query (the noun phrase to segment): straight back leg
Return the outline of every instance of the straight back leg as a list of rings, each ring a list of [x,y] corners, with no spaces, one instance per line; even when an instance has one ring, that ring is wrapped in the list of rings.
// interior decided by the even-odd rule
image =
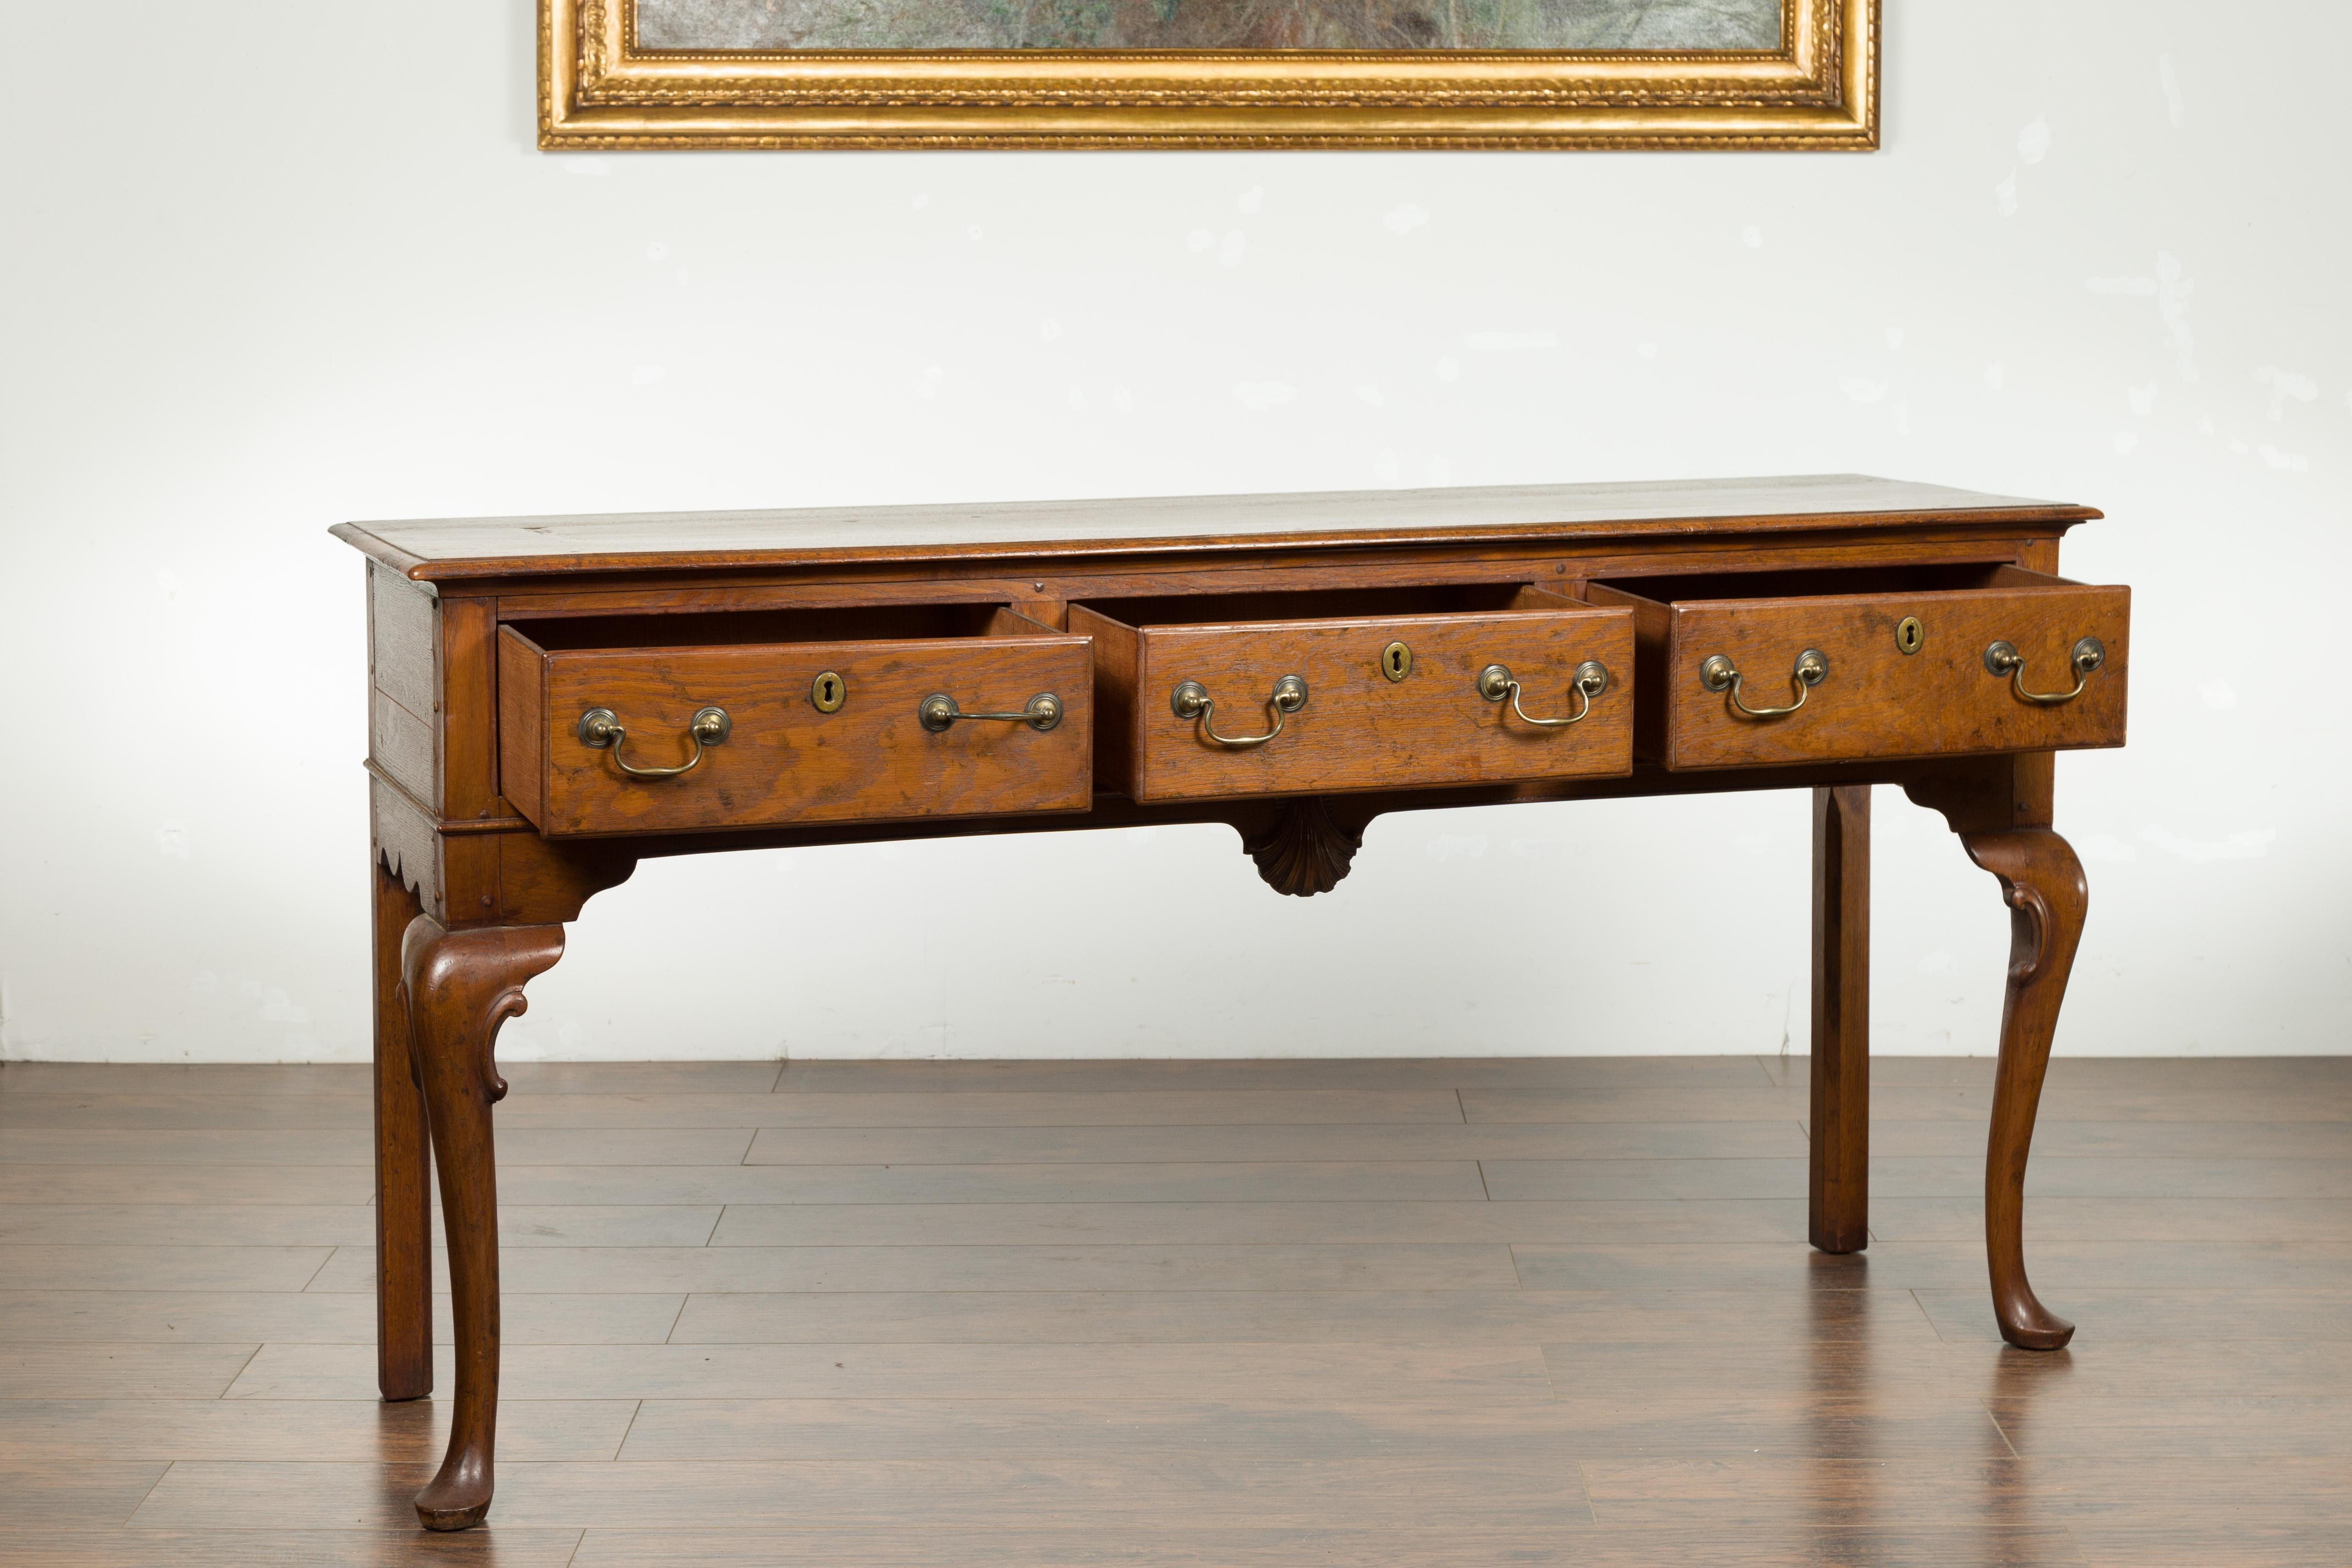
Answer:
[[[1864,1249],[1868,1240],[1869,1058],[1870,785],[1816,788],[1813,792],[1813,852],[1811,901],[1811,1028],[1809,1213],[1811,1243],[1823,1251],[1843,1254]]]
[[[401,971],[404,931],[422,912],[418,897],[377,857],[373,876],[373,1075],[379,1388],[386,1401],[414,1400],[430,1395],[433,1385],[428,1141],[422,1088],[411,1052],[409,1022]]]

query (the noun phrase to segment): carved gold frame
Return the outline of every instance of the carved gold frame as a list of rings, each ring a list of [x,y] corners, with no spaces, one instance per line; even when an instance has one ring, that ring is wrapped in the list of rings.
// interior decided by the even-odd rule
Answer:
[[[1013,148],[1871,149],[1877,145],[1877,0],[1785,0],[1782,47],[1758,53],[1008,51],[656,52],[635,47],[633,0],[541,0],[540,145],[549,150],[995,147]]]

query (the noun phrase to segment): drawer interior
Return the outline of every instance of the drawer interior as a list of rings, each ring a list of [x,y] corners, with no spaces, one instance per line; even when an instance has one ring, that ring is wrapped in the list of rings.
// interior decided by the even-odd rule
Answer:
[[[1320,620],[1391,619],[1402,616],[1475,613],[1512,611],[1555,611],[1590,608],[1579,601],[1526,584],[1500,583],[1178,595],[1081,601],[1092,612],[1129,626],[1202,625]]]
[[[1001,605],[909,605],[560,618],[510,622],[514,630],[547,652],[950,639],[1055,634],[1053,630]]]
[[[2004,563],[1926,563],[1881,566],[1808,568],[1596,580],[1592,587],[1660,603],[1727,600],[1795,599],[1918,593],[2068,585],[2065,580]]]

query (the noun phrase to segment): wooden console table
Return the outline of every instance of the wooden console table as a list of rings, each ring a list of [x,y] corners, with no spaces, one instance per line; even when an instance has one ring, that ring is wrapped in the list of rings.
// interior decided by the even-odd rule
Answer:
[[[489,1509],[499,1355],[493,1041],[590,895],[625,880],[639,858],[741,848],[1211,821],[1233,824],[1265,882],[1290,895],[1329,891],[1380,812],[1503,802],[1803,787],[1813,789],[1811,1240],[1832,1253],[1866,1245],[1869,787],[1894,783],[1943,815],[2012,909],[2012,943],[1988,1154],[1985,1209],[1993,1311],[2011,1344],[2054,1349],[2074,1333],[2033,1296],[2021,1261],[2021,1187],[2043,1071],[2087,901],[2078,861],[2051,826],[2054,750],[2124,742],[2129,593],[2055,577],[2060,537],[2092,508],[1844,476],[1723,482],[351,525],[333,530],[369,556],[380,1386],[388,1400],[432,1390],[427,1143],[439,1172],[456,1322],[457,1399],[446,1458],[415,1504],[426,1528],[464,1529]]]

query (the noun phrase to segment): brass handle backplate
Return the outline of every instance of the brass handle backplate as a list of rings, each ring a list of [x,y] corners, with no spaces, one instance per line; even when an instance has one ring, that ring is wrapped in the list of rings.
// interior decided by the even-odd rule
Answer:
[[[1527,715],[1520,704],[1522,686],[1505,664],[1492,664],[1481,671],[1476,685],[1479,695],[1489,701],[1500,703],[1507,698],[1512,711],[1525,723],[1542,727],[1562,727],[1578,723],[1591,713],[1593,699],[1606,691],[1610,677],[1606,667],[1598,661],[1586,661],[1575,668],[1570,685],[1580,702],[1575,713],[1565,716],[1539,717]]]
[[[1024,709],[1016,712],[967,712],[961,711],[954,698],[943,693],[933,693],[919,705],[919,720],[924,729],[933,733],[944,732],[959,721],[981,720],[1022,723],[1041,733],[1055,728],[1063,718],[1063,706],[1055,694],[1040,693],[1029,699]]]
[[[1266,704],[1272,715],[1272,727],[1264,734],[1254,736],[1222,736],[1213,728],[1213,701],[1200,683],[1187,680],[1176,686],[1171,695],[1171,708],[1180,719],[1197,720],[1200,737],[1214,745],[1234,749],[1249,749],[1265,744],[1281,734],[1286,716],[1306,706],[1309,690],[1302,676],[1288,674],[1276,681]]]
[[[1829,672],[1826,656],[1816,649],[1806,649],[1797,658],[1790,677],[1796,701],[1781,706],[1758,708],[1748,706],[1742,698],[1742,676],[1729,657],[1719,653],[1706,658],[1699,667],[1702,685],[1710,693],[1727,693],[1727,706],[1748,718],[1775,718],[1795,713],[1803,706],[1811,688],[1821,684]]]
[[[693,753],[685,763],[671,767],[646,768],[630,764],[621,753],[627,731],[613,710],[600,706],[588,709],[581,716],[574,730],[581,744],[592,748],[610,750],[614,766],[629,778],[652,779],[670,778],[688,772],[700,763],[706,747],[722,744],[731,732],[731,720],[724,709],[711,705],[697,711],[690,720],[687,734],[693,746]]]
[[[2013,693],[2019,699],[2040,706],[2060,706],[2077,698],[2085,688],[2089,676],[2104,665],[2105,659],[2104,645],[2097,638],[2085,636],[2075,643],[2070,653],[2069,663],[2076,676],[2073,689],[2061,693],[2029,691],[2022,684],[2025,662],[2013,644],[2004,640],[1992,643],[1986,650],[1982,661],[1990,674],[2009,679]]]

